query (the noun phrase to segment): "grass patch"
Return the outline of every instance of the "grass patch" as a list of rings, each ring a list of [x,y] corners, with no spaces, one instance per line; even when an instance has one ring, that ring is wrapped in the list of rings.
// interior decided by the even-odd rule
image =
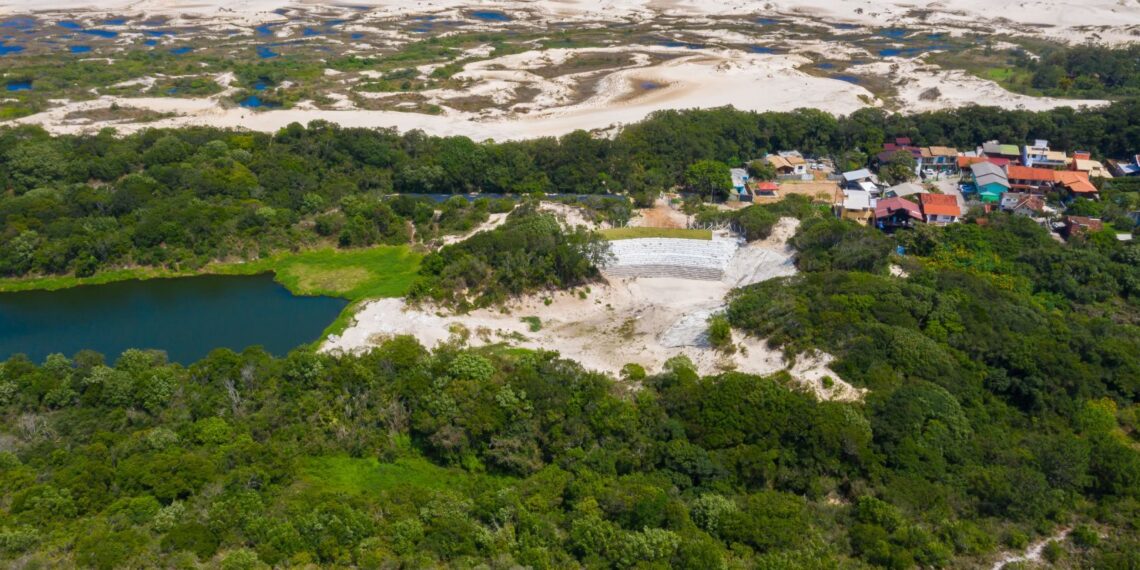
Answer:
[[[708,240],[712,240],[712,231],[704,229],[651,228],[635,227],[625,227],[600,230],[601,235],[611,241],[627,239],[652,238],[662,238]]]
[[[300,482],[310,491],[351,495],[368,495],[401,490],[402,489],[433,492],[464,488],[473,484],[507,482],[508,478],[472,473],[461,469],[438,466],[421,457],[402,457],[391,463],[383,463],[374,457],[355,458],[344,456],[325,456],[304,458],[301,468]]]
[[[196,270],[178,270],[144,267],[104,271],[90,277],[76,277],[72,275],[0,279],[0,292],[10,292],[34,290],[56,290],[85,285],[97,285],[129,280],[187,277],[199,275],[252,275],[274,272],[277,280],[294,294],[312,296],[320,295],[337,297],[357,301],[368,298],[401,296],[405,293],[417,276],[421,256],[413,252],[406,246],[379,246],[367,249],[349,250],[322,249],[298,253],[282,253],[254,261],[212,263]]]
[[[520,318],[520,320],[528,325],[530,332],[539,332],[542,328],[542,323],[540,318],[536,316],[528,316]]]
[[[382,246],[355,250],[317,250],[271,258],[272,270],[277,274],[277,280],[296,294],[333,296],[355,301],[372,298],[403,296],[416,278],[421,257],[406,246]]]

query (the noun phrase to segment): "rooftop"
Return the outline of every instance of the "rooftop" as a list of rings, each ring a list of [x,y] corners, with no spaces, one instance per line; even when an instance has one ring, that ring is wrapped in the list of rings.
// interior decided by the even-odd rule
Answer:
[[[927,215],[961,216],[961,210],[955,197],[950,195],[938,194],[921,194],[919,197],[922,212]]]

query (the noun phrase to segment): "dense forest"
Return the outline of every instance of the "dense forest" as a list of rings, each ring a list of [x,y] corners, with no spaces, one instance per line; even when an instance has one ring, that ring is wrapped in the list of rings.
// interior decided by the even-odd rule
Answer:
[[[804,201],[750,208],[744,218],[796,215],[804,220],[793,240],[800,274],[737,290],[727,310],[743,348],[762,337],[796,355],[823,350],[837,356],[833,368],[846,380],[869,391],[861,402],[821,402],[785,375],[763,378],[732,372],[701,378],[682,356],[651,375],[633,365],[619,380],[585,370],[553,353],[493,347],[474,350],[450,343],[431,351],[401,336],[362,356],[340,356],[298,351],[277,359],[256,348],[239,353],[221,349],[189,367],[167,363],[161,353],[130,351],[108,359],[92,352],[52,356],[40,365],[16,356],[0,366],[0,560],[23,567],[216,567],[229,569],[300,566],[511,568],[941,568],[983,566],[998,553],[1069,532],[1044,548],[1045,559],[1062,567],[1135,568],[1140,564],[1140,405],[1140,247],[1098,233],[1061,245],[1025,218],[991,214],[985,223],[923,228],[893,237],[823,215]],[[491,235],[543,245],[552,234],[543,214],[518,215]],[[492,255],[475,244],[441,251],[443,262]],[[893,263],[909,276],[889,276]]]
[[[1018,63],[1032,72],[1031,83],[1034,88],[1051,95],[1088,97],[1129,96],[1140,95],[1140,46],[1135,45],[1119,48],[1111,48],[1093,45],[1053,47],[1035,57],[1023,52],[1019,53]]]
[[[450,200],[440,204],[416,194],[534,194],[592,195],[593,208],[619,222],[629,214],[630,199],[643,203],[662,190],[691,183],[693,165],[714,160],[736,167],[769,151],[788,149],[835,157],[845,166],[864,166],[889,137],[908,136],[918,144],[947,144],[967,149],[992,138],[1014,143],[1044,137],[1057,149],[1087,149],[1099,157],[1128,157],[1140,150],[1140,102],[1132,101],[1097,110],[1060,109],[1038,113],[978,107],[906,116],[869,108],[841,118],[810,109],[787,113],[751,113],[727,109],[661,112],[609,139],[579,131],[557,139],[494,143],[390,131],[341,128],[327,123],[295,124],[273,134],[208,129],[152,130],[118,138],[111,130],[89,136],[51,136],[37,127],[4,127],[0,138],[0,276],[68,274],[89,275],[110,268],[145,266],[192,270],[212,261],[252,259],[277,251],[328,245],[346,247],[431,241],[447,233],[461,233],[512,205],[502,200]]]

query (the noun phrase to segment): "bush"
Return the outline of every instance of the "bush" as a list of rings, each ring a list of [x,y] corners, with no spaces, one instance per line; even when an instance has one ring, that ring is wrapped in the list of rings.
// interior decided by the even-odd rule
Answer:
[[[732,346],[733,340],[731,326],[727,317],[723,314],[716,314],[709,317],[708,322],[708,338],[711,345],[718,350],[725,351],[729,350]]]

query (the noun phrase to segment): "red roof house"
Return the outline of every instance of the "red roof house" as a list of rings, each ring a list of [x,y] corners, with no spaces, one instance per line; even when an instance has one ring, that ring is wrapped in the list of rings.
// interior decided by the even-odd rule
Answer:
[[[943,224],[956,222],[961,215],[961,210],[955,197],[950,195],[938,194],[921,194],[919,197],[921,210],[926,222]]]

